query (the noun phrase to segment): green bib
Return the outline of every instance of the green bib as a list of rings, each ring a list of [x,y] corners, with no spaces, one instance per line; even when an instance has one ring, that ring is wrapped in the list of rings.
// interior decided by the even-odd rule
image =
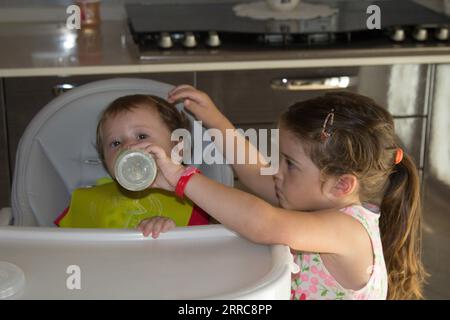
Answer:
[[[187,226],[191,216],[193,208],[193,204],[189,199],[181,200],[176,198],[174,194],[166,191],[153,189],[146,190],[139,192],[130,192],[120,187],[117,182],[114,181],[92,187],[76,189],[73,193],[69,209],[67,213],[59,222],[59,227],[86,228],[136,228],[141,220],[154,216],[164,216],[170,218],[175,221],[176,226]]]

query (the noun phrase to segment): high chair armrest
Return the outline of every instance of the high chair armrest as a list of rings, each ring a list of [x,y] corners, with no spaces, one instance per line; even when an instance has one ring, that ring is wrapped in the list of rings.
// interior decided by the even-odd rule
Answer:
[[[0,226],[7,226],[11,224],[12,220],[12,215],[11,208],[9,207],[5,207],[0,209]]]

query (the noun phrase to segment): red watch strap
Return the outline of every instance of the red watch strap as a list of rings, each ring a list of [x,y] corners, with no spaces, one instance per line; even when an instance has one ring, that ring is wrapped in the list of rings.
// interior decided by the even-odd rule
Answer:
[[[184,191],[188,182],[193,175],[197,173],[201,173],[201,171],[197,168],[193,166],[191,166],[186,168],[186,169],[183,173],[178,181],[175,189],[175,193],[178,197],[182,199],[184,196]]]

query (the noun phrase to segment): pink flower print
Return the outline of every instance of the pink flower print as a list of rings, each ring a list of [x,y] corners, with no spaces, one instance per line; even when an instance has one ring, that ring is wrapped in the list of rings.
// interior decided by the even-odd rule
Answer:
[[[300,277],[301,280],[305,282],[309,281],[309,276],[306,274],[302,274]]]
[[[310,261],[310,255],[306,254],[304,254],[303,257],[303,261],[307,262],[308,264]]]
[[[307,296],[307,292],[304,291],[300,289],[298,289],[294,291],[296,292],[291,291],[291,299],[306,300]]]
[[[320,271],[319,273],[319,277],[323,279],[326,279],[327,278],[327,274],[323,271]]]
[[[366,295],[363,293],[359,294],[358,294],[354,297],[358,300],[366,300]]]
[[[330,275],[327,275],[325,279],[325,285],[329,287],[335,287],[336,285],[335,279]]]
[[[318,268],[316,266],[312,266],[311,268],[311,272],[314,274],[317,274],[318,272]]]
[[[318,278],[314,277],[312,278],[311,279],[312,286],[313,284],[314,286],[318,284],[319,280],[318,282]]]
[[[325,281],[325,285],[329,287],[333,287],[337,285],[335,283],[333,280],[327,279]]]
[[[310,285],[308,289],[309,289],[310,292],[314,294],[317,293],[317,287],[314,285]]]

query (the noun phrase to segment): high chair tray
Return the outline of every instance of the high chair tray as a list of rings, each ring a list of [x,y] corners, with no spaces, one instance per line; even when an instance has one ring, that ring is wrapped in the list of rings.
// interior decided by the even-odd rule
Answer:
[[[255,244],[244,239],[220,225],[177,228],[162,235],[157,239],[145,238],[140,233],[134,230],[102,229],[66,229],[35,227],[0,227],[0,260],[15,265],[22,270],[25,277],[25,283],[22,290],[8,298],[13,299],[210,299],[289,299],[290,289],[292,259],[288,247],[279,245],[269,246]]]

